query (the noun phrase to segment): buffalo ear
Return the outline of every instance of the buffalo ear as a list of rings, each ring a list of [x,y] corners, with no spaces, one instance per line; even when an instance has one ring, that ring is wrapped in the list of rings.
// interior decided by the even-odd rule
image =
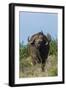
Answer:
[[[29,36],[28,38],[28,43],[30,44],[34,44],[35,40],[33,39],[29,39]]]
[[[47,46],[49,44],[48,41],[44,44]]]
[[[31,41],[30,39],[30,44],[34,44],[35,40],[33,38]]]
[[[48,32],[47,37],[49,42],[51,42],[51,36]]]

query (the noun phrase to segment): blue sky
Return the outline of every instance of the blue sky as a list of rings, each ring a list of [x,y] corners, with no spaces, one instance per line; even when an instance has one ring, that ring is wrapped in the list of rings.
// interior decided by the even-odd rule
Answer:
[[[26,43],[27,45],[27,40],[28,36],[32,37],[30,36],[36,33],[41,31],[42,30],[44,34],[45,34],[49,33],[55,40],[57,38],[58,24],[58,14],[56,13],[42,13],[38,12],[40,13],[34,12],[20,12],[19,15],[19,41],[21,44],[23,40],[25,45]]]

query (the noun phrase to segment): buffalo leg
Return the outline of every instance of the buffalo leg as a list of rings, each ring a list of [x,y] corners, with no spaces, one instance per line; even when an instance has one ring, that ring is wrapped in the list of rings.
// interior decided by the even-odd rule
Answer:
[[[43,61],[41,65],[42,72],[43,71],[45,71],[45,66],[46,62]]]

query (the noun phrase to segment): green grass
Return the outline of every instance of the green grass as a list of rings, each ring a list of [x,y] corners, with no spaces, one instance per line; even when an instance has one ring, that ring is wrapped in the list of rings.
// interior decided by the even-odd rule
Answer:
[[[20,65],[20,69],[19,76],[20,78],[29,77],[42,77],[53,76],[57,76],[57,57],[55,55],[49,56],[46,63],[45,70],[43,73],[41,69],[41,64],[39,64],[33,65],[31,59],[31,57],[28,57],[21,60]]]
[[[58,74],[58,63],[57,54],[58,50],[57,45],[57,40],[53,40],[53,38],[50,43],[50,47],[49,54],[45,67],[45,71],[43,73],[41,69],[41,64],[39,64],[33,65],[32,62],[31,58],[28,53],[28,46],[26,45],[21,44],[23,45],[20,44],[20,48],[19,51],[20,53],[19,54],[20,58],[19,56],[20,60],[19,58],[19,65],[20,63],[19,68],[19,76],[20,78],[29,77],[42,77],[53,76],[57,76]]]

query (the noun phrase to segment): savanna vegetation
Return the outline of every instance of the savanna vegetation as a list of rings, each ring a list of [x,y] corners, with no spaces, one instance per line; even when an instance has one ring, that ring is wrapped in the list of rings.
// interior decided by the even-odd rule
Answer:
[[[23,44],[24,43],[20,44],[19,53],[20,58],[19,56],[20,60],[19,58],[20,61],[19,62],[20,65],[19,66],[20,73],[19,71],[19,76],[20,78],[25,77],[42,77],[53,76],[57,76],[58,72],[57,69],[58,71],[57,63],[58,65],[57,61],[58,61],[57,57],[58,53],[57,55],[58,50],[57,45],[57,41],[58,40],[52,39],[51,38],[50,47],[48,58],[46,63],[45,70],[43,73],[41,69],[41,64],[37,64],[34,66],[32,62],[31,57],[29,55],[28,50],[28,46]]]

